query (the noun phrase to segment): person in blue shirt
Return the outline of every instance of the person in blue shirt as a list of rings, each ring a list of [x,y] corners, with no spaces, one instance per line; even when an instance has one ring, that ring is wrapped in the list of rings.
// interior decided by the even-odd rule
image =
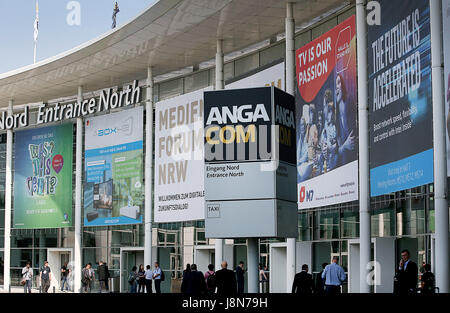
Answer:
[[[338,264],[339,258],[336,256],[334,256],[331,264],[327,265],[324,270],[322,274],[322,278],[324,281],[326,294],[340,294],[340,287],[346,279],[346,275],[343,268]]]
[[[161,272],[162,272],[159,266],[159,264],[160,263],[156,262],[154,263],[153,278],[153,279],[155,283],[155,289],[156,293],[161,293],[160,287],[161,281]]]

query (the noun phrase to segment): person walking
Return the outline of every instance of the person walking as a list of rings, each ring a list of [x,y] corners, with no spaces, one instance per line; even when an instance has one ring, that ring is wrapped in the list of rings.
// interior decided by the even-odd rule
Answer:
[[[240,295],[244,293],[244,288],[245,280],[244,276],[245,272],[244,267],[244,262],[242,261],[240,261],[238,266],[236,268],[236,275],[237,287],[237,291],[238,295]]]
[[[232,270],[228,270],[228,265],[226,260],[221,263],[221,269],[216,272],[216,283],[217,289],[216,293],[221,296],[233,296],[237,295],[237,288],[236,275]]]
[[[346,275],[342,267],[338,265],[339,257],[333,256],[332,263],[326,266],[321,276],[325,283],[325,292],[329,295],[340,294],[340,287],[345,280],[346,279]]]
[[[152,293],[152,275],[153,273],[150,266],[151,265],[147,265],[146,267],[145,276],[145,280],[146,292],[148,293]]]
[[[322,264],[322,268],[321,272],[317,275],[315,283],[315,287],[314,292],[316,294],[324,294],[325,292],[325,284],[323,278],[322,280],[322,275],[326,266],[329,264],[325,262],[325,263]]]
[[[424,294],[431,294],[435,293],[435,276],[431,271],[431,265],[426,263],[423,267],[423,273],[421,277],[421,293]]]
[[[303,264],[302,266],[302,270],[301,272],[296,274],[293,283],[292,289],[292,293],[294,293],[302,295],[308,295],[312,294],[313,288],[313,280],[312,275],[308,273],[309,268],[307,264]]]
[[[51,276],[52,278],[51,270],[48,264],[48,261],[44,261],[44,265],[41,269],[40,272],[40,276],[42,291],[44,293],[48,293],[48,289],[50,288]]]
[[[22,280],[24,288],[24,293],[31,293],[32,281],[33,274],[30,261],[29,260],[26,264],[26,265],[22,270]]]
[[[129,272],[128,283],[130,284],[130,288],[129,292],[132,293],[136,293],[137,291],[137,280],[138,276],[137,271],[137,267],[135,266],[133,266],[130,273]]]
[[[206,292],[206,285],[202,271],[197,271],[197,267],[196,264],[191,264],[191,271],[186,273],[181,285],[181,292],[186,295],[197,296],[204,295]]]
[[[137,277],[138,283],[138,293],[145,293],[145,282],[146,284],[145,277],[145,269],[143,264],[142,263],[139,267],[138,274],[138,279]]]
[[[107,283],[109,278],[109,270],[105,263],[101,260],[100,259],[98,269],[97,267],[99,286],[99,293],[102,293],[104,289],[107,292],[109,288],[107,287],[109,287]]]
[[[401,259],[397,271],[396,276],[398,287],[397,292],[401,294],[415,293],[417,288],[418,268],[417,264],[410,259],[410,255],[409,251],[405,249],[401,253]]]
[[[61,284],[60,291],[63,292],[65,287],[66,291],[68,291],[68,287],[67,278],[68,273],[67,262],[65,262],[63,266],[62,266],[60,271],[61,273]]]
[[[206,274],[204,276],[206,287],[206,293],[208,294],[212,294],[215,292],[216,286],[216,278],[214,269],[214,265],[210,264],[208,266],[208,271],[204,273]]]
[[[163,273],[160,267],[158,262],[155,262],[154,265],[153,275],[152,275],[155,285],[155,291],[157,294],[161,293],[160,284],[161,286],[162,277]]]
[[[90,293],[91,291],[92,282],[93,278],[91,268],[91,263],[87,263],[89,264],[86,264],[82,271],[82,282],[83,292],[86,293]]]

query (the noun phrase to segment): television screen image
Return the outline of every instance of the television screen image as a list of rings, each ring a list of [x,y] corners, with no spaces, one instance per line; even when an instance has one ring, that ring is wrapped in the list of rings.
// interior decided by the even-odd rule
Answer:
[[[108,181],[101,183],[95,184],[94,187],[94,207],[97,209],[105,209],[112,210],[112,204],[113,184],[112,180],[108,180]]]

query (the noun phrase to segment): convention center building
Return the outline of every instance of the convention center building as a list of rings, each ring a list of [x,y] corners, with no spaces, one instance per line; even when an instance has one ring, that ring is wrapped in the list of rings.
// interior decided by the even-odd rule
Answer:
[[[419,268],[429,263],[441,293],[450,291],[448,176],[449,164],[450,40],[441,35],[450,25],[450,1],[418,0],[403,1],[327,0],[160,0],[123,26],[61,54],[0,75],[0,284],[6,292],[19,287],[23,268],[29,261],[34,274],[32,288],[39,289],[39,270],[47,260],[53,273],[51,286],[60,289],[60,269],[65,263],[73,271],[73,291],[81,291],[81,269],[90,262],[96,272],[100,260],[109,266],[111,292],[128,292],[128,276],[133,266],[159,264],[165,273],[162,292],[179,293],[185,265],[195,263],[203,273],[211,263],[218,269],[223,259],[232,270],[243,260],[246,269],[245,292],[290,293],[294,276],[305,263],[315,278],[336,255],[348,278],[341,288],[344,293],[393,292],[395,273],[405,248]],[[274,94],[279,88],[296,101],[291,111],[272,112],[276,119],[283,114],[279,142],[292,148],[294,174],[277,169],[276,176],[294,177],[290,184],[294,192],[295,218],[283,223],[283,201],[277,201],[273,217],[265,207],[258,212],[258,200],[247,200],[270,183],[241,163],[238,172],[205,164],[203,142],[211,143],[211,128],[204,137],[204,122],[212,116],[207,97],[221,90],[224,100],[233,90],[265,87]],[[252,127],[230,126],[234,120],[257,119],[258,111],[248,112],[237,97],[235,105],[222,108],[222,122],[232,121],[217,132],[221,141],[253,139]],[[248,185],[239,192],[243,204],[233,211],[234,224],[228,219],[219,237],[214,219],[227,217],[227,198],[214,208],[208,200],[208,193],[232,190],[241,175]],[[270,226],[270,219],[277,219],[275,233],[252,230]],[[259,264],[268,276],[268,283],[259,282]],[[220,187],[219,178],[222,171],[232,182]],[[221,121],[220,112],[212,118]]]

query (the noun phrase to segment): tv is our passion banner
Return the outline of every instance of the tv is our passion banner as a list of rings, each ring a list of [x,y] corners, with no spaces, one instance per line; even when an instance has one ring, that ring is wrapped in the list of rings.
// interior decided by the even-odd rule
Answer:
[[[91,118],[85,120],[85,169],[84,192],[84,226],[100,226],[134,224],[142,223],[143,217],[144,190],[143,183],[143,106],[115,113]]]
[[[432,119],[431,65],[430,24],[430,16],[429,1],[417,0],[403,1],[381,0],[381,26],[368,26],[368,56],[370,167],[371,197],[407,189],[433,182],[433,152]]]
[[[358,149],[357,132],[357,103],[356,58],[355,17],[354,15],[328,32],[296,51],[296,69],[298,88],[296,95],[297,160],[298,202],[299,209],[324,206],[351,201],[358,199],[358,164],[357,153]]]
[[[14,228],[24,228],[28,229],[41,228],[56,228],[72,226],[72,169],[73,147],[73,124],[63,124],[63,125],[19,131],[15,135],[14,210]]]

